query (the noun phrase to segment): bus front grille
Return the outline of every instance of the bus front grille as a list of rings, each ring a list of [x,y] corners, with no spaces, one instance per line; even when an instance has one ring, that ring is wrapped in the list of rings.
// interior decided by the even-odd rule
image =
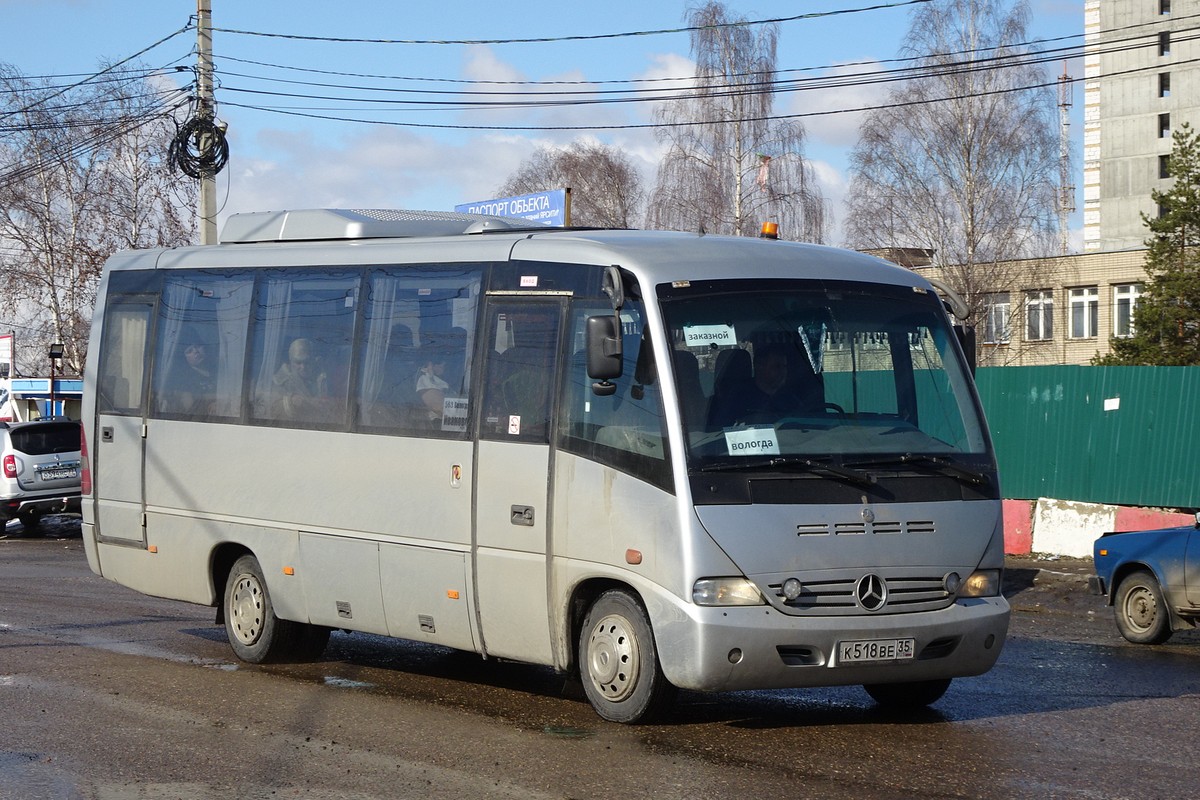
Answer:
[[[894,614],[930,611],[949,607],[954,601],[954,596],[945,589],[944,576],[886,576],[886,600],[881,608],[870,612],[861,605],[856,594],[856,587],[862,575],[854,575],[843,578],[828,580],[802,581],[800,594],[793,599],[785,598],[782,582],[768,584],[769,595],[773,605],[788,613],[800,615],[828,616],[870,614]]]

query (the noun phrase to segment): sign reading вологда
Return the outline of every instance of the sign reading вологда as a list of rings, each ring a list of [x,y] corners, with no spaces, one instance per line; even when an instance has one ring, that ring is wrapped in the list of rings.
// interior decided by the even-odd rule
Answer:
[[[487,200],[464,204],[456,205],[454,210],[460,213],[481,214],[495,216],[521,218],[540,225],[564,227],[569,224],[569,189],[560,189],[539,193]]]

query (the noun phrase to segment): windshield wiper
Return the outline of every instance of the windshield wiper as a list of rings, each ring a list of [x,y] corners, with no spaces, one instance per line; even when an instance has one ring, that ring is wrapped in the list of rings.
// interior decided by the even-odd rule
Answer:
[[[883,466],[893,464],[905,465],[914,464],[931,467],[942,474],[951,476],[973,485],[986,485],[990,480],[985,473],[963,467],[944,457],[920,454],[907,453],[902,455],[859,460],[847,465],[856,467],[867,466]]]
[[[728,459],[707,464],[699,468],[699,472],[715,472],[770,468],[797,469],[839,479],[849,483],[865,487],[873,486],[876,482],[875,478],[867,472],[846,466],[841,466],[804,457],[788,456],[774,456],[769,458],[753,459]]]

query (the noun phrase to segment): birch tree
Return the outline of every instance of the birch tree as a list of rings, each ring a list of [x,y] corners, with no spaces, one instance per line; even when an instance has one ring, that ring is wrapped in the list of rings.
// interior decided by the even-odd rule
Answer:
[[[151,86],[141,79],[114,80],[67,90],[27,80],[11,69],[0,67],[0,309],[8,319],[1,328],[17,331],[17,371],[33,375],[48,368],[48,343],[64,343],[63,373],[78,373],[82,370],[100,270],[106,258],[118,249],[190,243],[194,238],[194,224],[188,206],[195,207],[195,186],[172,175],[164,159],[175,128],[170,102],[177,89]]]
[[[930,250],[946,281],[963,295],[971,309],[970,322],[981,329],[981,364],[1012,360],[1022,341],[1019,322],[1026,292],[1050,286],[1045,264],[1019,260],[1054,255],[1057,241],[1057,182],[1060,171],[1055,94],[1042,67],[1025,61],[1029,9],[1023,0],[1011,5],[1002,0],[937,0],[916,9],[900,55],[915,59],[912,77],[890,92],[886,107],[867,113],[851,162],[844,228],[848,246],[860,249],[916,248]],[[988,338],[1007,347],[982,347]]]
[[[805,132],[801,123],[773,118],[776,72],[777,25],[745,26],[745,18],[732,18],[720,2],[708,2],[689,11],[686,21],[691,28],[691,52],[696,63],[694,86],[682,99],[664,101],[656,112],[656,136],[666,149],[649,202],[648,225],[652,227],[737,235],[756,235],[763,221],[778,221],[782,238],[824,242],[827,229],[826,205],[804,152]]]
[[[641,175],[626,155],[617,148],[592,141],[578,140],[562,148],[546,146],[539,147],[497,191],[497,196],[512,196],[566,188],[571,188],[571,223],[578,226],[616,228],[630,228],[639,225],[645,198]]]

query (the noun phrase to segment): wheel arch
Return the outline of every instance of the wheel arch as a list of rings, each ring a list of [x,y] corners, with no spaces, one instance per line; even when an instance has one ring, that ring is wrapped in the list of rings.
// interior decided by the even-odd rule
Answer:
[[[225,587],[230,573],[237,560],[245,555],[253,555],[253,551],[246,546],[238,543],[228,542],[218,545],[213,551],[210,558],[210,579],[212,583],[213,594],[216,611],[216,624],[224,624],[224,600]]]
[[[1145,561],[1139,560],[1132,560],[1119,564],[1113,571],[1107,589],[1107,605],[1114,605],[1118,588],[1123,580],[1129,575],[1135,572],[1143,571],[1151,573],[1158,583],[1161,591],[1163,584],[1162,577],[1157,569]]]
[[[645,610],[646,606],[644,599],[636,588],[627,582],[607,577],[593,577],[582,581],[574,587],[568,604],[567,627],[567,645],[564,649],[567,656],[566,668],[568,672],[577,675],[579,671],[578,654],[578,642],[582,632],[584,620],[591,605],[606,591],[618,589],[627,591]]]

